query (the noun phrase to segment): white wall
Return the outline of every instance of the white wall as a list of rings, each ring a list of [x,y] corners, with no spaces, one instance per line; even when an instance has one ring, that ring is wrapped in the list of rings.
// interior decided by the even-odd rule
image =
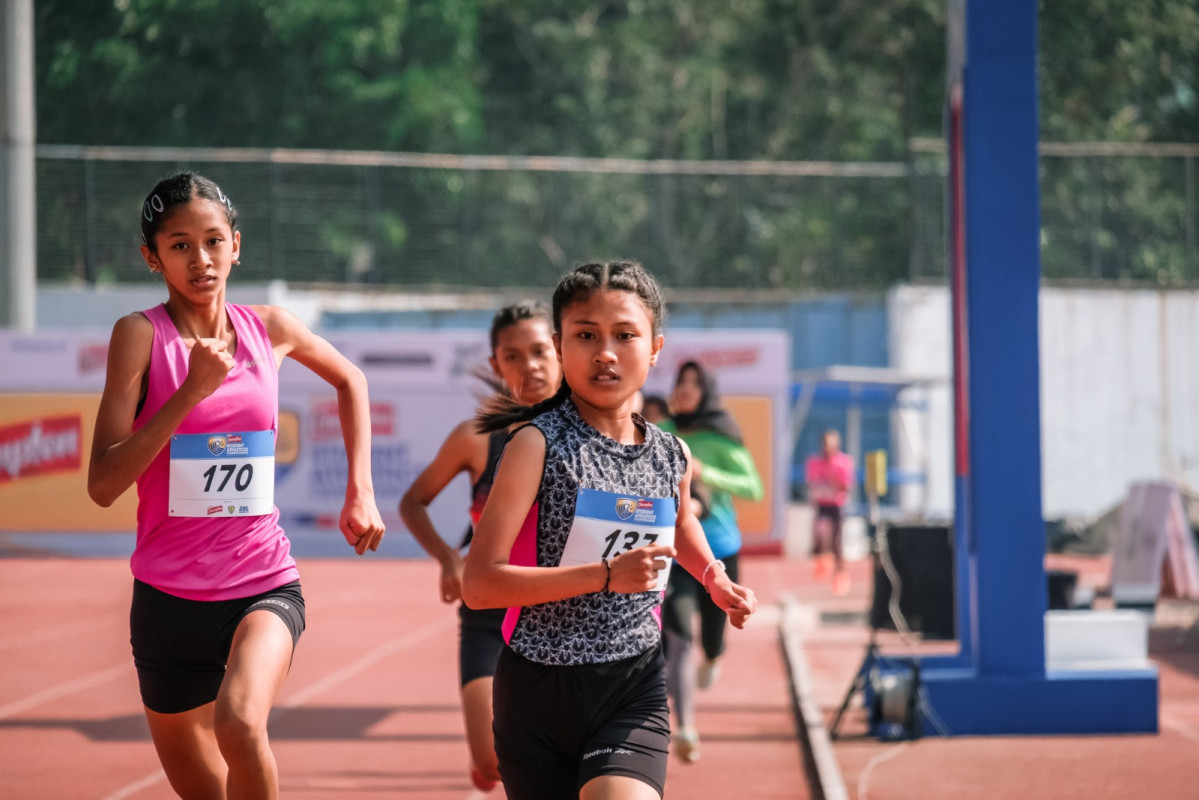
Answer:
[[[893,414],[893,459],[895,467],[925,473],[923,486],[905,485],[899,488],[899,506],[906,511],[921,512],[929,518],[946,519],[952,517],[953,499],[952,385],[948,383],[908,389],[898,398],[901,409]],[[902,286],[889,291],[887,300],[888,334],[890,366],[903,373],[952,376],[948,291],[940,287]],[[916,404],[915,410],[902,410],[904,403]]]
[[[1047,517],[1097,515],[1121,501],[1130,482],[1153,478],[1174,480],[1185,486],[1199,486],[1199,333],[1199,292],[1112,289],[1042,288],[1040,310],[1043,508]],[[903,286],[888,293],[892,366],[918,372],[948,374],[951,356],[949,299],[947,288]],[[927,420],[928,508],[934,511],[951,508],[953,491],[951,394],[949,387],[932,390]],[[898,462],[916,457],[911,448],[896,447]]]

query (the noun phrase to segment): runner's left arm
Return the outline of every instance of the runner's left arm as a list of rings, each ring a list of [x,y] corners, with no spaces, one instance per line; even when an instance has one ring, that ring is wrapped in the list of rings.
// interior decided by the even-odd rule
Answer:
[[[360,556],[368,550],[376,551],[386,530],[376,503],[371,472],[371,425],[367,382],[361,370],[323,338],[314,333],[291,312],[275,306],[255,306],[254,310],[266,324],[278,365],[284,357],[291,357],[330,384],[337,392],[339,416],[348,463],[348,478],[345,501],[339,520],[339,526],[346,539]]]
[[[692,511],[690,503],[679,503],[679,511],[676,523],[675,546],[677,553],[676,559],[679,564],[704,585],[718,607],[725,611],[734,627],[743,628],[749,616],[756,611],[757,601],[752,589],[732,582],[720,565],[712,566],[715,559],[698,520]],[[690,496],[691,467],[692,457],[686,443],[679,440],[687,459],[688,467],[679,486],[679,497],[685,498]]]

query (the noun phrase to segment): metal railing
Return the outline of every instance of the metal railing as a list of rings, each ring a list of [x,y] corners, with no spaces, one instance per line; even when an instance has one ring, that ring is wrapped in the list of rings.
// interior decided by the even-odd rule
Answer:
[[[788,290],[881,288],[902,280],[943,280],[945,273],[944,145],[936,140],[914,140],[908,162],[645,161],[556,157],[488,156],[345,151],[38,146],[37,151],[38,258],[40,282],[134,282],[150,279],[138,254],[138,207],[156,181],[178,168],[194,168],[218,181],[239,207],[243,237],[241,278],[251,280],[465,288],[549,285],[572,263],[596,258],[631,257],[644,261],[666,285],[677,288]],[[1042,145],[1042,272],[1048,279],[1183,284],[1198,281],[1194,163],[1199,145],[1099,145]]]

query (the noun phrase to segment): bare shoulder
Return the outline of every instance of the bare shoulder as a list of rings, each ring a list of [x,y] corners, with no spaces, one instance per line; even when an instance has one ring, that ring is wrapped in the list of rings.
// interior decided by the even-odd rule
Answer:
[[[121,317],[115,322],[113,332],[114,336],[119,334],[124,335],[152,334],[153,330],[153,325],[142,311],[135,311],[127,314]]]
[[[290,356],[305,364],[314,361],[323,341],[317,336],[293,313],[285,308],[269,305],[253,305],[248,307],[259,317],[266,329],[271,345],[275,352],[277,361],[281,361],[285,357]]]
[[[111,336],[109,357],[111,362],[114,358],[137,360],[140,355],[147,359],[153,342],[154,332],[153,323],[139,310],[123,316],[115,322]]]
[[[149,369],[154,341],[154,325],[142,312],[134,312],[119,318],[114,324],[108,349],[104,395],[111,404],[114,398],[122,395],[134,398],[140,394],[144,379]]]
[[[547,443],[544,432],[533,425],[526,425],[517,430],[510,438],[505,448],[505,457],[513,457],[517,458],[534,457],[544,458]]]
[[[475,419],[471,418],[459,422],[451,431],[447,437],[447,442],[452,442],[456,444],[482,446],[487,443],[489,434],[477,431]]]
[[[293,312],[281,307],[270,305],[253,305],[248,307],[261,319],[273,342],[282,343],[298,332],[307,332],[308,328]]]
[[[442,447],[442,451],[455,454],[461,463],[477,467],[481,471],[487,452],[489,443],[488,434],[477,431],[475,420],[471,419],[466,419],[457,424],[448,434]]]

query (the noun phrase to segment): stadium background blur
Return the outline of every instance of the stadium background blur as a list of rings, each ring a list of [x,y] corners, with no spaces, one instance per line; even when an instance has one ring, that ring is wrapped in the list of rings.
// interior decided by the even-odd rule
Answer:
[[[248,247],[238,277],[247,290],[294,308],[321,329],[482,328],[493,309],[509,297],[543,293],[570,264],[595,257],[630,256],[645,261],[668,289],[674,328],[785,330],[791,343],[791,402],[800,410],[806,381],[819,384],[791,441],[793,495],[803,499],[798,467],[825,427],[860,426],[850,449],[891,451],[895,495],[885,500],[935,516],[950,515],[947,291],[945,287],[944,2],[901,0],[867,8],[815,3],[574,3],[470,1],[424,4],[292,0],[289,4],[123,0],[79,8],[64,2],[35,3],[37,328],[104,326],[158,290],[136,256],[136,206],[147,186],[180,165],[211,174],[238,200]],[[1199,405],[1199,258],[1195,171],[1197,117],[1193,4],[1070,0],[1041,11],[1042,411],[1046,517],[1096,520],[1117,504],[1129,480],[1160,477],[1199,486],[1199,428],[1187,412]],[[842,367],[875,368],[875,393],[834,378]]]

